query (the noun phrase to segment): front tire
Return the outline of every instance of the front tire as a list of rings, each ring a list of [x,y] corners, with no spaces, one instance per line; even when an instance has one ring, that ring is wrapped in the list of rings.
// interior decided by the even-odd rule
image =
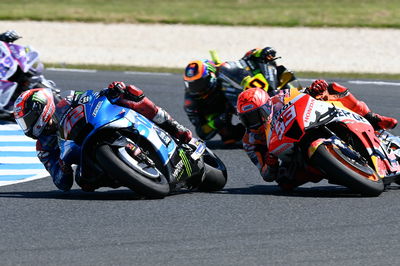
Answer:
[[[321,144],[314,153],[311,158],[311,163],[316,167],[320,169],[334,181],[351,189],[365,196],[379,196],[384,190],[384,185],[382,180],[374,170],[365,162],[351,158],[343,153],[337,145],[329,144]]]
[[[138,193],[147,197],[154,198],[163,198],[170,193],[170,189],[169,184],[167,180],[164,175],[160,171],[160,175],[158,179],[152,179],[145,177],[134,170],[121,160],[114,152],[112,148],[108,145],[103,145],[98,147],[96,153],[96,158],[99,162],[100,166],[105,170],[107,174],[117,179],[125,186]]]
[[[227,182],[227,171],[225,166],[221,160],[207,148],[207,149],[203,157],[205,170],[204,171],[204,176],[203,180],[199,186],[199,190],[208,192],[213,191],[218,191],[224,188]]]

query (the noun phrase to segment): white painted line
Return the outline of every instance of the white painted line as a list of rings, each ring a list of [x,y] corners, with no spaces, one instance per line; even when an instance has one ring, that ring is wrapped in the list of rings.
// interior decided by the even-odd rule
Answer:
[[[0,142],[26,142],[30,144],[36,142],[36,140],[30,138],[23,135],[19,136],[11,135],[13,136],[0,136]]]
[[[0,130],[3,131],[8,131],[21,130],[21,132],[22,132],[21,128],[16,124],[6,124],[4,125],[0,125]]]
[[[400,83],[396,82],[392,82],[378,81],[364,81],[356,80],[354,81],[348,81],[348,83],[359,84],[366,84],[381,85],[396,86],[400,86]]]
[[[154,75],[159,76],[157,75],[166,76],[175,75],[172,73],[167,73],[163,72],[161,73],[153,72],[155,73],[151,72],[142,72],[130,71],[126,71],[122,73],[130,75],[128,74],[138,75],[136,74],[146,75]]]
[[[10,164],[8,165],[17,164],[21,165],[25,164],[40,163],[41,165],[40,159],[39,161],[38,157],[20,157],[14,156],[16,157],[9,156],[11,157],[0,157],[0,163],[5,164]]]
[[[0,151],[20,151],[27,152],[25,151],[32,152],[36,152],[36,148],[35,145],[31,145],[33,146],[6,146],[0,147]]]
[[[47,173],[48,175],[48,172],[44,169],[6,169],[4,170],[0,170],[0,178],[2,174],[3,175],[11,175],[15,176],[22,175],[33,175]]]
[[[14,181],[0,181],[0,186],[4,186],[9,185],[20,183],[31,181],[43,178],[49,176],[48,172],[46,171],[47,172],[39,173],[36,175],[35,176],[23,179]]]
[[[86,69],[76,69],[60,68],[47,68],[47,70],[57,71],[68,72],[77,72],[92,73],[96,73],[97,71],[98,70]]]

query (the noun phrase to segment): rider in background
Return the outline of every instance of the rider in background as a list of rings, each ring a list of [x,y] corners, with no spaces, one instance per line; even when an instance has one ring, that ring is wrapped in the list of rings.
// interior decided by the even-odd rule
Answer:
[[[214,137],[218,132],[224,144],[231,144],[241,140],[244,133],[244,129],[242,125],[232,125],[232,116],[236,113],[235,108],[226,97],[226,87],[235,83],[236,87],[242,88],[241,83],[246,77],[255,75],[266,71],[264,67],[267,62],[275,66],[277,71],[277,79],[276,84],[279,85],[281,74],[287,70],[284,66],[276,64],[276,51],[270,47],[266,47],[262,49],[253,49],[249,51],[238,61],[229,61],[218,64],[209,60],[198,60],[190,62],[185,68],[184,79],[185,88],[184,109],[193,125],[198,136],[204,140],[208,140]],[[276,92],[271,91],[271,96]]]
[[[9,30],[5,32],[0,34],[0,41],[7,42],[7,43],[11,43],[21,38],[23,38],[14,30]]]
[[[269,153],[266,132],[266,125],[272,122],[273,114],[279,111],[284,105],[284,99],[299,93],[298,89],[291,89],[281,90],[277,95],[270,97],[264,90],[257,88],[251,88],[241,93],[238,98],[237,110],[239,118],[246,128],[246,132],[243,138],[243,146],[250,159],[258,168],[263,179],[268,182],[276,181],[281,188],[285,190],[291,190],[307,182],[319,182],[320,180],[313,179],[312,175],[306,175],[305,172],[297,172],[290,175],[288,172],[290,162],[283,162],[279,163],[278,158]],[[397,124],[397,120],[393,118],[382,116],[372,112],[364,102],[358,100],[351,94],[347,88],[336,83],[329,84],[324,80],[315,80],[304,92],[317,99],[339,101],[346,107],[367,119],[376,130],[383,129],[393,129]]]
[[[253,49],[249,51],[238,61],[229,61],[218,64],[209,60],[198,60],[190,62],[186,67],[183,79],[185,84],[185,94],[184,109],[195,129],[198,136],[204,140],[208,140],[214,137],[218,132],[224,144],[231,144],[241,140],[244,133],[243,125],[232,125],[232,116],[236,113],[235,108],[229,101],[224,92],[224,87],[235,82],[239,87],[243,79],[249,76],[249,71],[254,75],[261,73],[266,62],[270,62],[276,66],[278,73],[278,80],[282,73],[287,69],[283,66],[277,66],[275,60],[279,58],[276,55],[276,51],[270,47],[266,47],[262,49]]]
[[[57,132],[62,129],[60,123],[67,112],[77,106],[83,92],[72,91],[68,91],[69,94],[60,100],[54,100],[53,94],[47,90],[41,88],[39,89],[34,89],[23,92],[15,102],[14,111],[14,115],[17,122],[27,136],[37,140],[36,147],[38,157],[52,177],[54,183],[60,190],[65,191],[70,190],[73,184],[73,180],[74,172],[70,164],[60,159],[60,148],[58,145],[58,136]],[[144,92],[133,85],[126,86],[123,82],[113,82],[99,93],[105,95],[113,103],[134,110],[149,119],[181,141],[187,143],[192,137],[191,131],[182,126],[175,120],[164,110],[152,102],[149,98],[145,97]],[[93,191],[98,187],[112,185],[96,184],[88,183],[85,179],[80,177],[76,170],[75,178],[78,185],[85,191]],[[142,153],[138,154],[139,160]]]
[[[222,89],[221,80],[218,80],[216,64],[209,60],[197,60],[189,63],[185,69],[184,76],[185,91],[184,102],[184,109],[189,119],[194,126],[197,134],[202,140],[209,140],[218,133],[221,137],[224,144],[232,144],[241,140],[245,130],[242,124],[232,125],[232,117],[235,113],[235,109],[226,98]]]
[[[249,68],[254,75],[261,73],[266,74],[267,69],[264,69],[265,64],[267,63],[271,64],[276,67],[277,73],[277,85],[279,85],[281,80],[281,75],[286,71],[288,71],[286,67],[282,65],[278,65],[276,62],[277,59],[282,58],[276,56],[276,50],[271,47],[267,47],[260,49],[261,48],[256,48],[249,51],[243,56],[241,60],[243,60],[248,68]],[[270,94],[274,92],[269,91]]]

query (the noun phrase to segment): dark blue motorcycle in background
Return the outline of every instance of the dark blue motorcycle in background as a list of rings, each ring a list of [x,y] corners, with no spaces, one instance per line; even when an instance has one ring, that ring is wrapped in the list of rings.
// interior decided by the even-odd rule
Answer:
[[[65,114],[60,122],[61,130],[60,134],[61,158],[69,163],[78,165],[77,171],[80,182],[95,184],[99,187],[127,187],[139,194],[153,198],[162,198],[171,193],[184,188],[205,191],[214,191],[221,190],[227,182],[227,172],[224,164],[203,142],[194,138],[187,144],[181,143],[142,115],[132,110],[111,103],[106,96],[99,92],[87,91],[81,95],[77,103]]]

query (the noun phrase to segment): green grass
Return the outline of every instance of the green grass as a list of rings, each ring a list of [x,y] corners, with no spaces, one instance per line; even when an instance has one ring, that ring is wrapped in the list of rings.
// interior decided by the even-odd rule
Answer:
[[[106,65],[84,64],[65,64],[45,63],[46,68],[57,68],[80,69],[102,70],[109,71],[122,71],[145,72],[153,72],[164,73],[183,74],[183,68],[175,68],[153,67],[139,67],[135,66],[115,65]],[[312,72],[296,71],[294,70],[297,77],[300,78],[322,78],[331,79],[340,78],[363,79],[393,80],[400,80],[400,74],[387,74],[365,73],[354,73],[332,72]]]
[[[320,27],[324,26],[347,27],[381,27],[400,28],[400,4],[399,0],[295,0],[204,0],[200,1],[184,0],[85,0],[28,0],[1,0],[0,5],[0,20],[33,20],[66,21],[101,22],[109,23],[116,22],[139,23],[164,23],[238,25],[281,26],[303,26]]]

